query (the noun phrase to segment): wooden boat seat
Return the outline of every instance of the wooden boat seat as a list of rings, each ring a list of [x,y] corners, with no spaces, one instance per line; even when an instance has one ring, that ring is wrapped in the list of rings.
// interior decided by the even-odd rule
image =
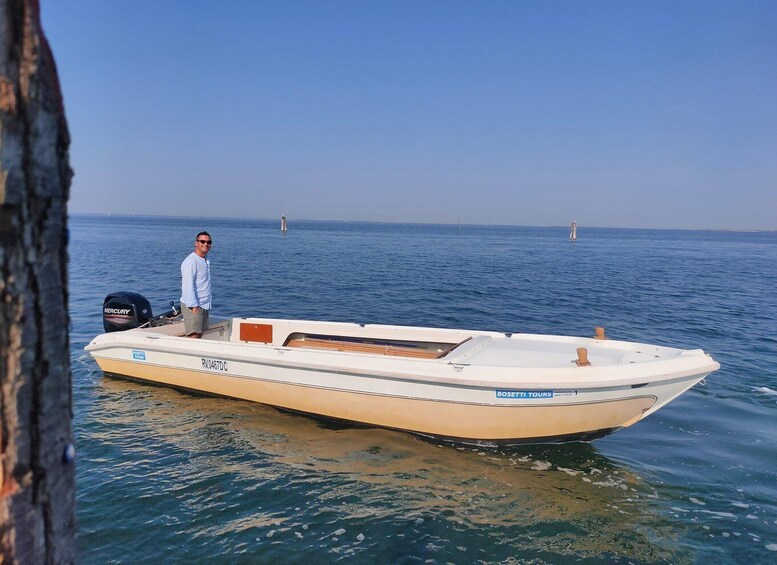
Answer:
[[[407,357],[425,359],[435,359],[446,353],[445,351],[438,351],[407,346],[395,345],[387,345],[368,343],[364,343],[341,340],[335,340],[305,337],[306,338],[293,338],[284,345],[290,347],[331,350],[382,355]]]

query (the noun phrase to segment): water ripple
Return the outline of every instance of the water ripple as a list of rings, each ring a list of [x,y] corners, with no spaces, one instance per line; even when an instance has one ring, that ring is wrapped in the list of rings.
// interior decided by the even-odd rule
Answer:
[[[163,218],[77,217],[71,220],[70,296],[74,418],[76,441],[80,563],[173,562],[329,562],[464,563],[577,561],[655,563],[770,561],[777,543],[775,396],[777,389],[777,234],[587,229],[578,244],[569,244],[563,228],[455,227],[293,221],[285,238],[273,222]],[[214,235],[213,265],[216,315],[257,315],[591,336],[595,325],[605,325],[611,337],[710,350],[723,365],[721,371],[639,425],[594,443],[497,449],[455,447],[396,432],[328,423],[253,404],[199,396],[103,377],[82,347],[101,330],[100,305],[106,293],[135,289],[148,297],[157,312],[179,297],[179,264],[202,225]]]

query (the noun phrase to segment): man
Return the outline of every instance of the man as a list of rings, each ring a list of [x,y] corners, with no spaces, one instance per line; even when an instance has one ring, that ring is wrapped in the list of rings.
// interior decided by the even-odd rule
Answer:
[[[205,230],[196,235],[194,251],[185,258],[181,265],[182,285],[181,307],[184,319],[185,335],[192,338],[201,338],[204,330],[207,326],[211,302],[210,263],[206,257],[212,247],[212,238]]]

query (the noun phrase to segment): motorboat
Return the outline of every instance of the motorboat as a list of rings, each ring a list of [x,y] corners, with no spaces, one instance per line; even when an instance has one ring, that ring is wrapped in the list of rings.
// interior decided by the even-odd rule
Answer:
[[[201,339],[187,338],[176,308],[154,319],[148,301],[137,293],[121,292],[106,296],[103,307],[105,331],[85,347],[105,374],[265,404],[282,409],[366,425],[390,428],[458,442],[484,444],[512,444],[595,439],[632,425],[658,410],[721,366],[702,349],[683,349],[608,339],[601,327],[591,338],[454,329],[261,318],[212,319]]]

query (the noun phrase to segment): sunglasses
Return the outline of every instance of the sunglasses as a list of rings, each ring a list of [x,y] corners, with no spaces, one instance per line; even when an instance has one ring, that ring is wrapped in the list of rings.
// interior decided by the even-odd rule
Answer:
[[[212,240],[198,240],[197,239],[198,243],[205,245],[204,244],[212,245]]]

